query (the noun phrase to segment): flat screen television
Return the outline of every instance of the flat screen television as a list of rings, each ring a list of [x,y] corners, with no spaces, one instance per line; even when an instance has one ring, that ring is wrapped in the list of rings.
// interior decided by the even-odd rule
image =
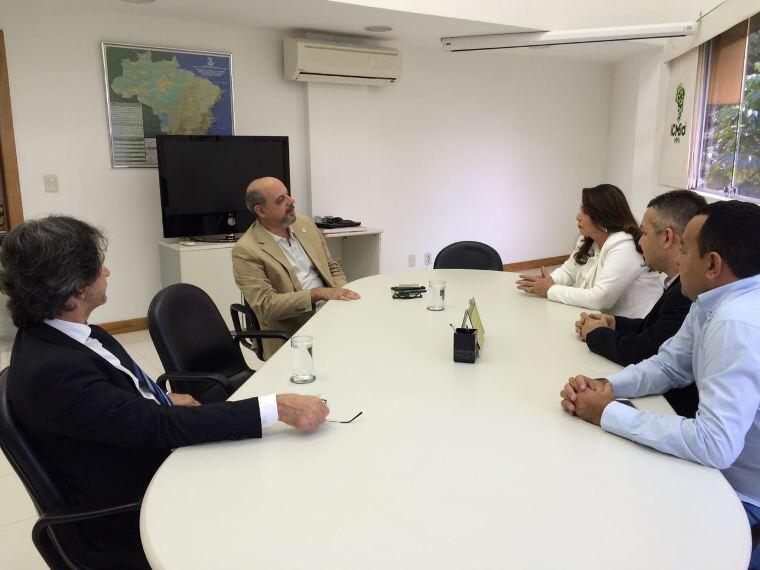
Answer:
[[[164,238],[181,237],[205,237],[209,240],[222,239],[234,239],[235,235],[246,231],[255,219],[245,206],[245,189],[252,180],[266,176],[277,177],[290,190],[288,136],[257,136],[159,135],[157,139],[158,168],[161,200],[163,232]]]

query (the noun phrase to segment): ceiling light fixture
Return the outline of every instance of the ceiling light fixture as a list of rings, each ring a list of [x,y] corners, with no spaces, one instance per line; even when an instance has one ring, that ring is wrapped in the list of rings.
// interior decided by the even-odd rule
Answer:
[[[364,29],[369,32],[378,33],[383,33],[392,31],[394,29],[390,26],[384,25],[373,25],[369,26],[366,26]]]
[[[153,3],[157,0],[121,0],[126,3],[137,4],[148,4]]]
[[[573,44],[619,41],[687,36],[696,34],[697,28],[697,22],[601,28],[558,31],[497,34],[473,36],[445,37],[440,40],[445,51],[472,51]]]

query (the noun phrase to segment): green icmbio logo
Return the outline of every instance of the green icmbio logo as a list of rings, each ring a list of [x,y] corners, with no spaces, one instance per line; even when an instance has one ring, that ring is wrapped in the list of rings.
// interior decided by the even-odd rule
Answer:
[[[675,97],[675,101],[677,109],[677,118],[675,123],[671,125],[670,133],[673,138],[673,143],[679,143],[682,136],[685,136],[686,132],[686,124],[680,120],[683,113],[685,98],[685,89],[683,84],[679,83],[676,89]]]

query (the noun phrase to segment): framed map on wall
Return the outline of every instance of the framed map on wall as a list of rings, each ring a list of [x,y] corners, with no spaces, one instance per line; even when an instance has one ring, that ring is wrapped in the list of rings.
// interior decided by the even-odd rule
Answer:
[[[112,167],[155,167],[157,163],[155,136],[159,134],[208,135],[234,135],[234,119],[232,89],[231,55],[227,54],[109,43],[103,42],[102,46],[105,76]]]

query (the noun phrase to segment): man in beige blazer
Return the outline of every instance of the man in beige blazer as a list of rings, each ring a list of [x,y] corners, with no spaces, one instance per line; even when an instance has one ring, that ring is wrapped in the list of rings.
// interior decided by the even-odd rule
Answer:
[[[296,216],[293,199],[282,182],[275,178],[263,178],[252,181],[246,190],[246,204],[257,219],[235,245],[232,252],[234,277],[245,298],[256,314],[263,329],[283,330],[291,334],[298,330],[313,314],[316,307],[328,300],[352,300],[360,298],[358,294],[342,287],[348,282],[338,262],[332,259],[324,238],[310,218],[303,216]],[[275,339],[264,339],[264,359],[274,353],[283,341]]]

